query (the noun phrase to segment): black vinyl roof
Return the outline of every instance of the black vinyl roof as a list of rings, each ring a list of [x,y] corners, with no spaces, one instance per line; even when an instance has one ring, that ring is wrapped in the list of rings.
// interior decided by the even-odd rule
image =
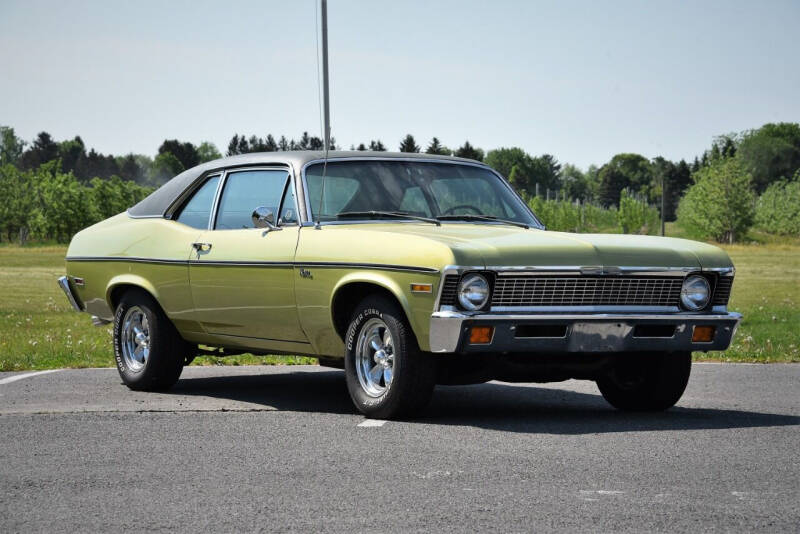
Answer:
[[[163,217],[168,209],[182,193],[204,175],[212,171],[244,166],[271,164],[285,165],[291,168],[298,177],[304,164],[325,158],[325,151],[281,151],[273,152],[251,153],[223,158],[207,162],[187,170],[176,176],[134,206],[128,209],[128,214],[133,217]],[[475,164],[481,163],[470,159],[428,154],[361,151],[329,151],[328,160],[347,158],[370,159],[406,159],[439,160],[446,162],[463,162]]]

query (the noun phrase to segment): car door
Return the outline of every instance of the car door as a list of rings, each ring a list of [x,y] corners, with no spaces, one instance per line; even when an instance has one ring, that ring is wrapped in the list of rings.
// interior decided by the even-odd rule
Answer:
[[[291,175],[287,168],[274,168],[231,169],[224,174],[209,229],[201,234],[194,246],[195,250],[189,264],[189,273],[195,316],[208,334],[240,338],[237,343],[246,344],[246,338],[277,341],[276,347],[282,346],[280,342],[307,342],[301,329],[296,308],[293,267],[299,229]],[[252,215],[258,207],[262,215],[272,213],[274,226],[257,228]]]

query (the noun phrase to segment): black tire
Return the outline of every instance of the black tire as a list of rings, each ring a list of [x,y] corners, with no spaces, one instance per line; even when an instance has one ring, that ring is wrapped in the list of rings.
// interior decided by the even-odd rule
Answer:
[[[385,297],[377,295],[367,297],[357,306],[351,319],[345,340],[345,369],[347,385],[351,397],[358,410],[368,417],[378,419],[393,419],[411,416],[422,410],[429,402],[435,386],[435,363],[430,354],[421,353],[414,334],[401,309],[395,302]],[[357,366],[357,351],[362,330],[375,325],[376,320],[382,321],[391,336],[392,346],[392,378],[381,395],[369,394],[360,381]]]
[[[148,391],[162,391],[168,389],[176,383],[180,376],[187,356],[191,354],[189,345],[182,339],[172,323],[155,300],[146,291],[133,289],[126,292],[120,299],[115,314],[113,336],[115,359],[118,371],[124,384],[133,390]],[[149,338],[149,353],[141,368],[135,369],[127,363],[123,351],[124,336],[123,331],[126,316],[134,307],[142,312],[147,319]]]
[[[688,383],[691,369],[691,352],[686,352],[674,353],[625,355],[618,360],[609,373],[597,380],[598,388],[605,399],[617,409],[627,411],[663,411],[675,405],[681,397]]]

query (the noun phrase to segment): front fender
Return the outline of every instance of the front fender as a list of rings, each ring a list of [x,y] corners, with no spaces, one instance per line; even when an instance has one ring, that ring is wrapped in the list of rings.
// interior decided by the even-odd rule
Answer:
[[[334,300],[337,294],[344,286],[355,283],[367,283],[379,286],[389,291],[396,298],[410,322],[412,315],[407,296],[401,288],[400,284],[385,273],[375,272],[354,272],[346,275],[339,280],[331,293],[329,304],[332,310]],[[412,322],[412,328],[416,329]]]

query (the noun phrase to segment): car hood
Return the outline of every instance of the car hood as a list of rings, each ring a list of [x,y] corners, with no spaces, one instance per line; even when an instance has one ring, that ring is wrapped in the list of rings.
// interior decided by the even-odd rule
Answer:
[[[490,224],[448,223],[439,226],[412,224],[377,224],[370,230],[403,235],[407,237],[415,235],[428,240],[437,242],[448,247],[459,265],[498,267],[554,266],[657,267],[721,268],[733,266],[728,255],[718,247],[690,240],[650,236],[611,234],[577,234]]]

